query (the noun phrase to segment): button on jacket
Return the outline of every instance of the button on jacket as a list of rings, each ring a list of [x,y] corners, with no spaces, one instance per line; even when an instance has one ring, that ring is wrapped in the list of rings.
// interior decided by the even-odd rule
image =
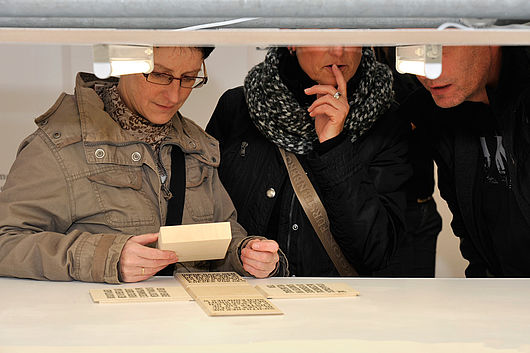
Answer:
[[[73,280],[118,283],[118,263],[123,246],[131,236],[157,232],[166,219],[167,201],[170,197],[169,186],[171,167],[171,145],[179,146],[185,154],[186,185],[182,224],[231,221],[232,240],[225,260],[184,264],[187,270],[235,270],[241,274],[248,275],[242,268],[237,249],[248,238],[245,231],[236,221],[235,209],[218,176],[219,151],[217,142],[191,121],[178,115],[173,118],[173,128],[169,137],[161,144],[159,158],[166,175],[160,175],[150,146],[134,139],[105,112],[103,103],[93,88],[96,79],[92,75],[79,74],[76,80],[75,95],[62,94],[53,107],[37,119],[38,130],[23,141],[0,196],[0,276],[56,280]],[[184,270],[183,266],[177,266],[177,270]]]

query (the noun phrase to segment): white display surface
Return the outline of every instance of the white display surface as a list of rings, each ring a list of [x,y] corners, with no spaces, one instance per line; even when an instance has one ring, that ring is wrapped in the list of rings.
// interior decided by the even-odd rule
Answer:
[[[344,281],[360,292],[360,296],[351,298],[288,299],[275,299],[271,300],[285,315],[279,316],[208,317],[195,302],[136,303],[132,304],[94,304],[90,298],[88,289],[112,287],[116,285],[75,282],[52,282],[5,278],[0,278],[0,352],[257,352],[428,352],[530,352],[530,279],[396,279],[276,278],[263,280],[249,279],[250,284],[322,282]],[[170,277],[159,277],[140,283],[122,285],[130,287],[180,286],[179,282]]]

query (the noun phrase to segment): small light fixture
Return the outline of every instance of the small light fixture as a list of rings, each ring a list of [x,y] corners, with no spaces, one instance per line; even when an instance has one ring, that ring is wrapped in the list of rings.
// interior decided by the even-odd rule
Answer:
[[[417,45],[415,46],[396,46],[396,70],[400,73],[408,73],[427,77],[429,79],[436,79],[442,74],[442,45]]]
[[[93,64],[94,74],[99,78],[104,79],[113,76],[117,76],[138,73],[149,73],[154,69],[153,52],[153,46],[128,45],[98,44],[93,46],[94,61]]]

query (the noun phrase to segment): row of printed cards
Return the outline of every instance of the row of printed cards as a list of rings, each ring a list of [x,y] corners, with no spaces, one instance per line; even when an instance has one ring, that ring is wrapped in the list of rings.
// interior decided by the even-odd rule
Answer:
[[[283,313],[267,299],[301,298],[352,297],[360,294],[343,282],[319,283],[303,283],[271,284],[252,286],[243,278],[234,272],[200,272],[198,273],[179,273],[175,275],[183,287],[145,287],[133,288],[127,287],[99,289],[90,290],[93,301],[97,303],[155,302],[164,301],[172,301],[195,300],[208,315],[213,316],[242,315],[277,315]]]

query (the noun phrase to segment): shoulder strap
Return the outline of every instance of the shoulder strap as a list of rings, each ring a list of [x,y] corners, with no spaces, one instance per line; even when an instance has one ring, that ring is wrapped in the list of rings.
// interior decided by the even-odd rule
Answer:
[[[279,148],[288,172],[292,186],[310,222],[322,243],[327,253],[340,275],[348,277],[359,276],[357,272],[345,257],[330,231],[330,225],[327,213],[320,199],[305,172],[294,154]]]
[[[182,221],[185,197],[186,174],[185,159],[184,154],[180,147],[176,145],[171,145],[171,177],[169,186],[172,197],[168,202],[168,207],[165,225],[181,225]]]

